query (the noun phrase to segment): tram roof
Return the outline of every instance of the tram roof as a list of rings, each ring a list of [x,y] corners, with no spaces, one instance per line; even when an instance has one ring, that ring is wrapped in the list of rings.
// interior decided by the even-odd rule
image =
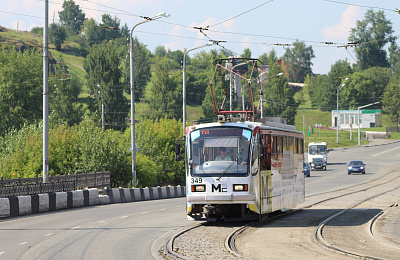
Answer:
[[[242,122],[243,121],[240,121],[236,122],[217,122],[200,124],[187,127],[187,132],[190,131],[197,129],[212,127],[230,127],[228,126],[237,127],[241,127],[246,128],[253,129],[258,126],[261,130],[270,130],[283,131],[295,133],[299,133],[304,134],[300,131],[297,131],[293,125],[289,125],[280,123],[272,122],[265,122],[261,123],[261,122],[246,121]]]

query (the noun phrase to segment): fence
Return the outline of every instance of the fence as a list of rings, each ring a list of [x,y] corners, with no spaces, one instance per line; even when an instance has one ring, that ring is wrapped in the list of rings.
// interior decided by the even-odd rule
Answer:
[[[386,134],[388,135],[389,133],[400,132],[400,127],[386,127]]]
[[[87,173],[82,174],[70,175],[64,174],[66,175],[49,176],[47,183],[43,183],[41,177],[29,178],[8,179],[4,180],[1,176],[0,185],[0,198],[6,198],[16,196],[32,195],[39,194],[57,192],[62,192],[85,189],[86,188],[96,188],[102,191],[105,187],[110,187],[111,182],[110,177],[110,172],[101,172]]]

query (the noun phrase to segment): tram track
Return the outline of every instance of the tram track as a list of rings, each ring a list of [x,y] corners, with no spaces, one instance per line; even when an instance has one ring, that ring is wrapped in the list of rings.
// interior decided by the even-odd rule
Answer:
[[[362,253],[350,251],[350,250],[334,246],[325,239],[323,235],[323,230],[326,225],[333,220],[344,214],[350,210],[355,208],[360,205],[368,201],[388,193],[396,190],[400,188],[400,185],[394,188],[369,197],[345,209],[340,211],[321,222],[319,224],[314,231],[313,237],[316,242],[321,246],[327,249],[332,250],[336,252],[357,257],[364,259],[370,259],[379,260],[383,258],[381,258],[367,255]],[[373,225],[377,218],[385,212],[384,211],[375,216],[370,222],[369,227],[370,235],[374,236],[372,231],[373,229]]]
[[[279,218],[287,216],[290,214],[330,201],[352,195],[362,192],[366,192],[374,188],[394,182],[400,178],[400,176],[392,177],[393,172],[390,172],[379,178],[364,183],[319,194],[320,197],[324,195],[335,194],[335,196],[331,196],[293,210],[284,213],[276,214],[272,217],[260,222],[251,222],[238,226],[232,231],[227,234],[223,243],[225,249],[232,257],[227,259],[249,259],[236,248],[236,239],[241,234],[251,227],[255,227],[265,225],[278,219]],[[186,233],[192,232],[195,229],[203,229],[201,232],[212,234],[206,229],[212,227],[217,228],[219,227],[208,223],[203,223],[201,224],[196,224],[178,232],[167,239],[164,246],[164,255],[169,259],[202,259],[197,257],[193,258],[190,256],[183,255],[175,251],[174,250],[174,241],[179,237]],[[382,193],[371,197],[347,208],[344,212],[351,209],[364,202],[390,191],[386,191]],[[380,259],[366,256],[363,256],[355,254],[354,256],[361,257],[368,257],[365,259]],[[318,224],[320,231],[314,231],[316,232],[314,236],[318,236],[318,232],[322,231],[322,229]],[[339,216],[342,214],[336,215],[337,213],[327,219]],[[370,229],[373,230],[373,223],[372,221]],[[343,252],[344,254],[351,255],[351,253]],[[224,224],[219,228],[224,229]],[[342,194],[336,195],[338,192],[342,192]],[[394,189],[399,189],[399,186]],[[316,196],[314,194],[310,197]],[[329,222],[329,219],[325,224]],[[207,260],[207,257],[203,258]],[[355,188],[359,189],[353,190]]]

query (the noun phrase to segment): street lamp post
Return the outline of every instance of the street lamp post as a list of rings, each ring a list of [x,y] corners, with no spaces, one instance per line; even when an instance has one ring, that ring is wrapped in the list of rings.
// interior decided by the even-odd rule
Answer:
[[[187,50],[184,55],[183,60],[183,134],[185,134],[186,124],[186,54],[191,51],[205,47],[215,44],[211,41],[206,44]]]
[[[97,85],[97,86],[99,89],[98,93],[101,95],[102,107],[101,105],[102,109],[102,130],[104,131],[105,126],[104,115],[104,102],[102,92],[101,93],[100,85]]]
[[[380,101],[376,102],[362,106],[358,107],[358,147],[360,147],[360,126],[361,122],[360,113],[360,109],[363,108],[373,105],[380,103]]]
[[[349,79],[347,77],[344,82],[343,81],[342,85],[337,88],[337,120],[336,124],[337,132],[337,145],[339,142],[339,124],[340,126],[339,112],[338,107],[339,109],[338,103],[339,105],[339,91],[345,86],[345,82]]]
[[[135,132],[135,122],[134,99],[134,55],[133,32],[136,27],[141,24],[143,24],[149,22],[153,20],[159,19],[163,17],[169,17],[169,15],[165,13],[160,13],[155,16],[151,18],[147,17],[142,21],[133,26],[130,33],[130,80],[131,110],[131,138],[132,160],[132,186],[135,187],[136,183],[136,153]]]

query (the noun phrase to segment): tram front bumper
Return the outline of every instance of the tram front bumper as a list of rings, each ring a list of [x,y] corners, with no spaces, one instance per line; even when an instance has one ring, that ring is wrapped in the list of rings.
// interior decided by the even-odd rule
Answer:
[[[208,203],[206,204],[213,203],[228,203],[232,202],[236,203],[250,202],[254,202],[256,198],[254,194],[234,194],[230,193],[232,194],[205,194],[187,195],[187,202],[192,202],[196,204],[203,203]]]

